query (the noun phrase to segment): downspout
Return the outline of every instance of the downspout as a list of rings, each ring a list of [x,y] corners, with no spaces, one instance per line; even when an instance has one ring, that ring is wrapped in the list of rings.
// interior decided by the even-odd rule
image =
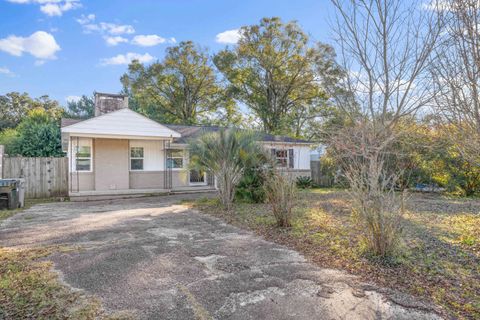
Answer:
[[[75,153],[75,167],[77,178],[77,192],[80,192],[79,187],[79,172],[76,167],[78,160],[78,154],[79,142],[79,138],[77,135],[77,140],[76,149],[77,149]],[[91,163],[90,165],[92,165]]]
[[[69,134],[69,150],[68,150],[70,154],[69,157],[69,162],[68,167],[70,179],[70,185],[69,192],[70,194],[73,190],[73,174],[72,169],[73,171],[72,154],[73,145],[72,142],[72,138]]]

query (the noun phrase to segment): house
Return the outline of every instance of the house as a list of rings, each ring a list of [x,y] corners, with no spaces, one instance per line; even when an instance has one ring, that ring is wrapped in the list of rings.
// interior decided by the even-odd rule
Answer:
[[[211,174],[188,169],[188,141],[206,132],[217,131],[222,128],[214,126],[193,126],[160,124],[128,108],[128,97],[114,94],[95,93],[95,117],[86,120],[70,119],[62,119],[62,144],[69,160],[69,194],[72,199],[92,198],[173,192],[200,191],[209,191],[215,189],[215,179]],[[260,142],[274,154],[280,168],[293,176],[310,176],[310,156],[311,142],[266,134],[262,134]]]

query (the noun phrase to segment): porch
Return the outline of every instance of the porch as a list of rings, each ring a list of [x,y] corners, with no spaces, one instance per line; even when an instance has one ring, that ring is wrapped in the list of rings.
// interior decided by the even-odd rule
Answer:
[[[119,197],[130,197],[146,195],[166,194],[176,192],[197,192],[214,189],[214,181],[212,176],[206,173],[188,169],[189,158],[187,144],[174,144],[172,139],[180,137],[179,133],[140,115],[128,109],[122,109],[71,125],[62,128],[63,142],[69,161],[69,196],[73,199],[103,199]]]
[[[206,186],[198,186],[178,187],[174,189],[127,189],[121,190],[95,191],[89,191],[71,192],[69,195],[71,201],[89,201],[98,200],[119,199],[143,197],[165,195],[177,194],[200,193],[206,193],[215,192],[216,189],[212,186],[204,185]]]

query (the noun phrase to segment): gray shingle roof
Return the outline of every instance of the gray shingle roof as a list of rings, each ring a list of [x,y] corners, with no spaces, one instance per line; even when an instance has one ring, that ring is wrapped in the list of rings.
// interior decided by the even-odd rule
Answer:
[[[204,133],[211,132],[216,132],[226,127],[214,126],[198,126],[176,125],[166,124],[166,126],[175,131],[179,132],[183,137],[176,139],[176,143],[187,143],[189,139],[198,137]],[[292,138],[285,136],[272,135],[266,133],[258,132],[261,141],[268,142],[277,142],[300,143],[311,143],[306,140]]]
[[[161,124],[181,134],[182,137],[174,139],[174,143],[187,143],[188,140],[196,138],[200,136],[204,133],[211,132],[216,132],[226,127],[214,126],[189,126],[185,125],[165,124]],[[268,142],[275,142],[298,143],[310,143],[310,141],[283,136],[272,135],[266,133],[258,132],[261,141]],[[61,127],[69,126],[82,121],[86,119],[77,119],[61,118]]]

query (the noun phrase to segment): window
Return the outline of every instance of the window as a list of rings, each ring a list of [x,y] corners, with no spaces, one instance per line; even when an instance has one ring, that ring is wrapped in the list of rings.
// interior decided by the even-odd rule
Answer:
[[[171,150],[170,151],[169,157],[167,160],[167,168],[183,168],[184,152],[184,150],[180,149],[173,149]]]
[[[144,148],[142,147],[131,147],[130,152],[130,170],[144,170]]]
[[[284,149],[279,149],[281,150],[275,150],[275,157],[277,164],[278,167],[288,167],[288,158],[289,160],[288,154],[288,150]]]
[[[74,166],[74,171],[84,172],[88,172],[92,171],[92,151],[91,140],[79,139],[77,143],[77,139],[72,141],[74,153],[72,161],[72,165]]]

